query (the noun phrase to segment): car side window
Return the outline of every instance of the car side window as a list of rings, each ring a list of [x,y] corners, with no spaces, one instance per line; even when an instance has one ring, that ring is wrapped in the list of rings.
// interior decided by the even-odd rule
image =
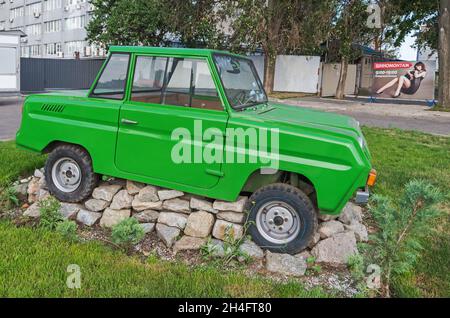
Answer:
[[[224,109],[218,94],[206,61],[197,59],[169,58],[146,56],[138,56],[137,58],[133,84],[131,100],[139,102],[178,106],[210,109],[223,111]]]
[[[130,56],[127,54],[112,54],[99,79],[92,94],[98,97],[113,99],[123,99],[124,95],[127,77],[129,60]]]
[[[131,97],[132,101],[161,104],[161,97],[164,84],[165,71],[167,66],[168,60],[167,58],[144,56],[139,56],[137,59],[136,64]]]

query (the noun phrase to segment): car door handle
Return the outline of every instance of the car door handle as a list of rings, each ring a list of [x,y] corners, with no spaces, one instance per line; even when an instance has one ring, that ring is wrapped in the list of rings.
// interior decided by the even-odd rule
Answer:
[[[126,119],[122,119],[121,122],[122,124],[127,125],[136,125],[139,123],[136,121]]]

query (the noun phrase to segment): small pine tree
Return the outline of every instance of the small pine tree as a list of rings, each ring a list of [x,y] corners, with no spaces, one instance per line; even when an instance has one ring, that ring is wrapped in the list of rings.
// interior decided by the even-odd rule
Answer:
[[[136,218],[128,218],[115,225],[112,229],[112,241],[117,244],[123,247],[127,250],[129,250],[133,244],[137,244],[144,238],[145,234],[143,227],[139,223]]]
[[[379,231],[374,235],[373,239],[375,244],[374,257],[375,261],[383,268],[383,275],[386,296],[390,298],[390,287],[393,275],[403,274],[409,271],[414,265],[422,248],[420,240],[426,234],[432,231],[432,220],[436,218],[441,212],[435,206],[441,201],[443,197],[440,191],[436,188],[422,180],[413,180],[406,185],[405,190],[397,205],[393,204],[390,199],[382,196],[375,195],[372,200],[369,209],[379,226]]]

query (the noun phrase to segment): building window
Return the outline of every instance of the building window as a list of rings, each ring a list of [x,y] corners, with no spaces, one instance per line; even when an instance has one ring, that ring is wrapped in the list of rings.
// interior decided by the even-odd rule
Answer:
[[[6,27],[6,21],[0,21],[0,31],[4,31]]]
[[[42,29],[41,24],[35,24],[31,25],[28,25],[25,30],[26,30],[25,32],[27,36],[38,36],[42,34]]]
[[[85,3],[88,1],[84,0],[67,0],[67,2],[66,2],[68,6],[74,6],[81,3]]]
[[[22,47],[21,48],[21,57],[29,57],[30,55],[30,47],[28,46],[24,46]]]
[[[26,14],[29,16],[40,15],[42,11],[41,3],[39,2],[37,3],[31,4],[26,6]]]
[[[84,41],[73,41],[69,42],[66,42],[65,44],[67,52],[67,56],[69,57],[73,57],[75,54],[75,52],[79,52],[79,53],[83,52],[84,46]]]
[[[45,33],[60,32],[61,30],[61,20],[55,20],[51,21],[45,22]]]
[[[19,17],[23,17],[24,15],[24,8],[23,6],[21,7],[14,8],[10,10],[10,19],[14,20],[15,19]]]
[[[84,16],[78,16],[76,17],[66,18],[65,22],[65,26],[66,30],[82,29],[85,27],[86,23],[86,17]]]
[[[58,9],[62,7],[62,0],[46,0],[44,3],[44,10],[46,11],[50,11]]]
[[[29,53],[30,57],[40,57],[41,55],[41,49],[40,45],[33,45],[29,47]]]
[[[49,56],[56,55],[62,52],[62,48],[61,43],[49,43],[51,44],[46,44],[46,55],[51,55]]]

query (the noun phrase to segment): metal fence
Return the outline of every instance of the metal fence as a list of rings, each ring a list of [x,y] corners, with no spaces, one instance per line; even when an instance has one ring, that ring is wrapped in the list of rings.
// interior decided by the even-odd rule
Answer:
[[[90,87],[103,63],[105,59],[54,59],[32,58],[21,58],[20,86],[22,93],[41,92],[62,89],[86,89]]]

